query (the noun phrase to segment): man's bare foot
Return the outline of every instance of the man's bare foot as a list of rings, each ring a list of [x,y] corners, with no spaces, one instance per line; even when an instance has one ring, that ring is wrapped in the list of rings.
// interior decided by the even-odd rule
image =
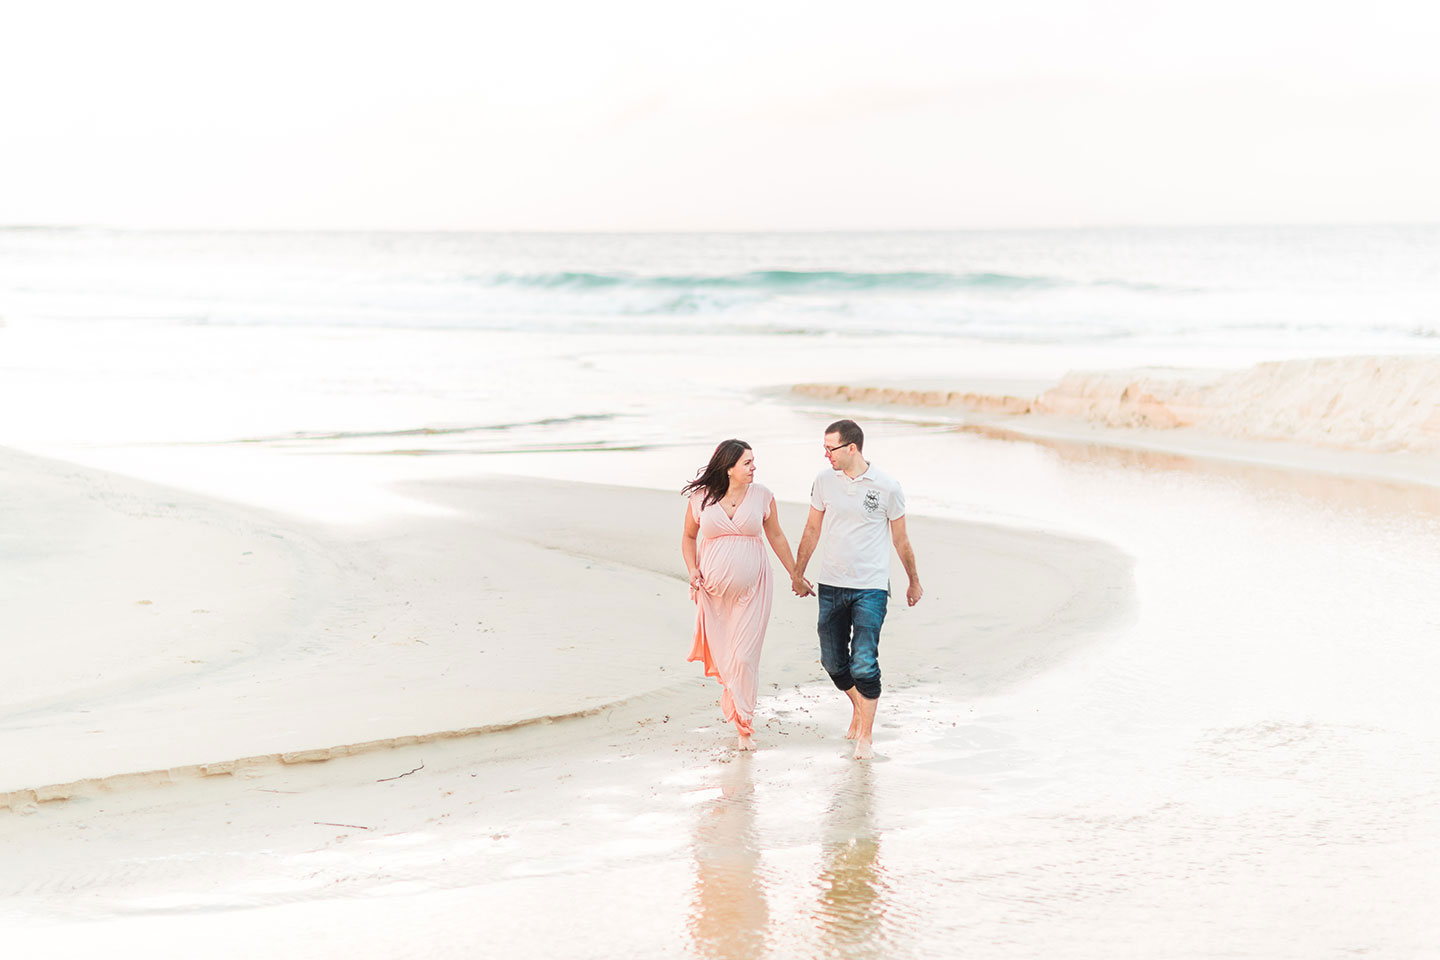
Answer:
[[[845,736],[846,740],[854,740],[858,738],[860,723],[860,718],[858,714],[852,717],[852,721]]]
[[[738,738],[737,748],[741,751],[754,751],[756,748],[751,736],[741,734]]]
[[[873,746],[871,740],[863,738],[856,739],[854,758],[857,760],[871,760],[874,756]]]

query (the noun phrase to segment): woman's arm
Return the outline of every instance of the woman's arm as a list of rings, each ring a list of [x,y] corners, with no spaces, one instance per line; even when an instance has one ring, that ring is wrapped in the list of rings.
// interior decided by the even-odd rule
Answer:
[[[690,583],[692,600],[703,581],[698,567],[697,554],[697,538],[699,530],[699,523],[695,520],[691,506],[687,503],[681,541],[682,556],[686,565],[688,577]]]
[[[795,583],[796,575],[796,564],[789,544],[778,519],[778,505],[772,497],[768,516],[764,522],[764,531],[772,549],[792,579],[792,586],[798,596],[806,596]],[[806,586],[808,591],[809,585],[807,581]]]

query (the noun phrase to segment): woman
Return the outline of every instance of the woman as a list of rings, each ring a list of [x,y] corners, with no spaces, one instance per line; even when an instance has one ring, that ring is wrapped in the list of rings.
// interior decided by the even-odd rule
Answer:
[[[741,750],[752,750],[752,721],[756,699],[758,666],[772,603],[771,571],[764,544],[766,539],[792,580],[795,564],[791,549],[779,523],[777,506],[769,489],[754,482],[755,461],[752,449],[743,440],[729,439],[718,444],[707,466],[681,492],[690,496],[680,545],[690,578],[691,597],[697,604],[695,640],[688,661],[703,661],[706,676],[717,677],[723,688],[721,707],[726,720],[735,724]]]

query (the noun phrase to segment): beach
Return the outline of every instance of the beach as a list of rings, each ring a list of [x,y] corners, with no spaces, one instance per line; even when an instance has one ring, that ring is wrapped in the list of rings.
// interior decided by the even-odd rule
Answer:
[[[8,859],[12,907],[28,900],[44,914],[50,883],[79,882],[88,922],[77,929],[36,926],[36,948],[78,949],[113,919],[128,931],[137,907],[144,915],[198,881],[208,889],[197,910],[367,896],[391,883],[345,882],[342,891],[295,876],[259,878],[238,860],[301,857],[314,842],[339,843],[359,827],[418,856],[453,862],[457,838],[480,828],[519,835],[546,805],[540,847],[486,844],[460,874],[501,878],[558,872],[575,855],[607,870],[654,854],[683,855],[691,838],[680,822],[708,792],[706,777],[736,762],[714,706],[714,686],[675,657],[693,618],[673,556],[678,498],[673,493],[513,478],[440,482],[410,491],[447,512],[341,538],[260,516],[246,530],[233,509],[112,476],[10,454],[5,469],[13,500],[43,488],[57,513],[74,516],[72,500],[104,503],[119,530],[91,522],[126,559],[127,576],[68,630],[73,648],[50,648],[39,635],[44,612],[60,605],[50,592],[8,598],[35,648],[37,679],[76,662],[106,678],[102,688],[67,680],[68,694],[11,704],[4,754],[25,759],[5,770],[8,840],[38,847]],[[936,555],[929,602],[896,626],[897,701],[918,727],[904,733],[923,754],[936,735],[954,737],[963,712],[951,699],[1014,685],[1072,654],[1078,641],[1128,608],[1129,559],[1097,543],[937,519],[914,524]],[[764,743],[790,776],[816,765],[846,779],[839,699],[818,688],[806,601],[796,599],[776,610],[765,661]],[[129,640],[125,673],[102,660],[117,636],[97,624],[138,607],[150,651]],[[595,800],[616,808],[570,855],[546,867],[547,844],[575,845],[563,819],[589,820]],[[49,560],[67,569],[79,558],[112,566],[116,560],[78,537],[67,552],[50,543]],[[397,798],[386,776],[420,777],[421,794]],[[192,859],[201,836],[216,853],[175,874],[165,863]],[[141,848],[157,868],[111,874]],[[668,822],[662,835],[637,843],[637,821]],[[191,583],[178,582],[170,565],[178,551],[190,557]],[[421,886],[443,890],[459,880],[448,865]],[[181,846],[161,854],[145,835],[156,827]],[[301,825],[283,796],[302,797],[315,816]],[[250,581],[229,574],[228,566],[257,554]],[[186,613],[224,622],[198,631],[172,609]],[[255,898],[254,882],[295,887]],[[906,651],[906,633],[931,637],[923,649]],[[778,804],[803,820],[799,797]],[[431,795],[460,798],[426,810]],[[253,650],[255,636],[268,634],[273,644]],[[384,936],[414,936],[401,923]]]
[[[383,957],[976,956],[1007,958],[1429,956],[1440,937],[1440,716],[1433,708],[1440,488],[1435,485],[1435,338],[1410,332],[1429,301],[1388,300],[1394,324],[1352,326],[1339,305],[1304,331],[1189,327],[1218,303],[1276,315],[1327,299],[1225,283],[1199,295],[1110,236],[949,238],[954,251],[1001,251],[947,274],[934,238],[758,240],[759,253],[725,238],[524,241],[322,237],[307,271],[289,267],[295,239],[103,235],[0,237],[0,254],[28,275],[0,293],[0,397],[14,414],[0,425],[0,588],[10,673],[0,698],[0,933],[27,955]],[[866,425],[868,457],[904,484],[925,597],[914,609],[892,602],[881,646],[885,680],[872,763],[855,762],[843,734],[850,710],[818,665],[814,600],[790,597],[781,574],[762,663],[754,756],[738,754],[717,705],[720,687],[685,660],[695,623],[679,552],[681,487],[724,435],[749,439],[792,545],[798,541],[825,425],[847,415]],[[82,272],[62,295],[36,264],[57,249]],[[1369,280],[1333,276],[1332,305],[1362,302]],[[1235,237],[1166,237],[1163,248],[1228,249]],[[194,268],[184,289],[156,278],[177,261]],[[1101,314],[1132,325],[1123,336],[1084,325]],[[1093,258],[1082,279],[1034,275]],[[484,283],[454,265],[485,254]]]
[[[676,495],[660,491],[497,477],[412,484],[403,490],[445,512],[337,534],[235,508],[108,475],[11,454],[5,472],[51,492],[58,472],[81,497],[102,492],[129,532],[109,534],[134,578],[91,610],[93,639],[53,665],[104,654],[115,611],[140,612],[160,625],[170,605],[234,618],[209,632],[146,630],[158,652],[104,689],[39,702],[5,727],[6,755],[26,758],[7,784],[7,934],[40,956],[73,956],[117,941],[180,953],[394,956],[492,951],[721,956],[881,951],[930,956],[964,935],[999,957],[1033,955],[1039,937],[1067,956],[1111,956],[1144,931],[1149,948],[1203,957],[1237,945],[1258,955],[1303,956],[1345,941],[1418,957],[1434,933],[1425,904],[1435,891],[1434,736],[1428,703],[1428,570],[1325,573],[1319,546],[1378,525],[1390,550],[1415,551],[1402,532],[1432,530],[1440,510],[1389,496],[1279,482],[1270,468],[1159,459],[1141,485],[1188,484],[1287,534],[1349,502],[1362,518],[1239,558],[1199,583],[1182,575],[1212,565],[1200,533],[1157,571],[1138,540],[1125,552],[1097,540],[918,515],[910,531],[926,559],[927,600],[886,625],[887,686],[873,766],[849,760],[844,702],[820,677],[805,600],[778,600],[763,663],[757,756],[738,756],[715,705],[717,689],[681,660],[690,625],[683,580],[673,565]],[[194,569],[188,593],[168,565],[176,545],[164,518],[180,518],[189,557],[222,557],[281,541],[247,581]],[[1133,452],[1073,452],[1061,462],[1101,484],[1137,470]],[[1308,938],[1245,918],[1255,892],[1303,916]],[[1373,607],[1376,580],[1391,598],[1413,596],[1419,621]],[[294,623],[269,650],[247,650],[259,623]],[[1308,581],[1312,592],[1280,603],[1252,589],[1260,581],[1281,593]],[[1347,628],[1384,622],[1387,631],[1355,650]],[[42,593],[6,603],[23,614],[57,606]],[[1118,499],[1143,522],[1156,518],[1127,488]],[[556,902],[575,918],[574,934],[552,928]],[[203,507],[231,519],[197,535]],[[1307,568],[1286,573],[1269,564],[1309,556]],[[1033,444],[1011,440],[1007,455],[1033,456]],[[1340,580],[1346,592],[1305,611]],[[1363,916],[1345,906],[1372,897]]]

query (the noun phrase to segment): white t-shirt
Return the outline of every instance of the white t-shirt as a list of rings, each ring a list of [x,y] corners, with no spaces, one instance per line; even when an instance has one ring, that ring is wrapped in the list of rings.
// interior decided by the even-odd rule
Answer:
[[[825,469],[818,474],[812,486],[811,506],[824,512],[814,577],[816,583],[860,589],[890,589],[890,522],[905,515],[904,494],[898,482],[872,465],[858,477],[851,479],[842,471]]]

